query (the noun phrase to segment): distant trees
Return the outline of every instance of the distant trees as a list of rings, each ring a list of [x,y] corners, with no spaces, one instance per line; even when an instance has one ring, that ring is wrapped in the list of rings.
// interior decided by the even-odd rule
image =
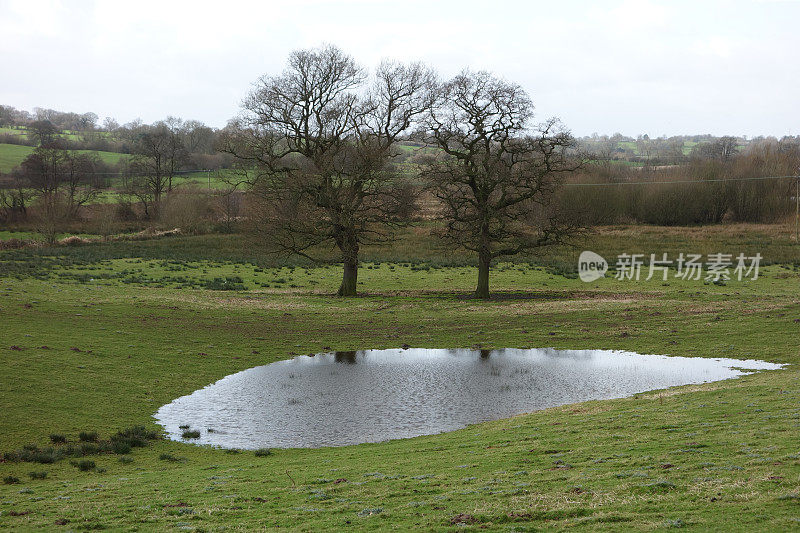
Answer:
[[[102,166],[97,154],[86,154],[65,150],[54,144],[38,147],[19,167],[26,186],[36,197],[38,210],[39,230],[50,244],[54,242],[58,231],[64,223],[76,217],[80,208],[95,199],[99,193],[99,188],[96,180],[97,172]]]
[[[15,118],[15,114],[16,110],[10,106],[0,105],[0,126],[9,126],[14,124]]]
[[[31,199],[31,192],[26,186],[24,179],[19,171],[16,171],[7,176],[0,185],[0,221],[7,223],[19,219],[24,219],[27,215],[27,209]]]
[[[53,143],[56,139],[60,131],[50,120],[42,119],[31,123],[28,127],[28,136],[37,146],[45,146]]]
[[[129,167],[129,176],[126,189],[129,194],[137,198],[143,209],[146,217],[157,219],[163,196],[172,191],[174,178],[188,156],[180,130],[182,121],[170,117],[165,121],[159,122],[151,126],[139,126],[134,134],[133,158]]]
[[[573,137],[553,118],[531,132],[529,124],[533,114],[533,103],[521,87],[496,78],[485,72],[464,71],[440,88],[437,101],[429,116],[428,125],[431,138],[443,152],[423,171],[432,190],[443,206],[441,216],[444,226],[440,235],[452,244],[477,253],[479,274],[475,295],[480,298],[489,298],[489,272],[492,261],[499,257],[514,255],[539,247],[561,243],[580,229],[580,225],[559,213],[551,199],[559,184],[559,176],[577,168],[567,153],[574,145]]]
[[[245,182],[250,186],[258,209],[255,215],[260,231],[276,250],[310,257],[312,247],[331,242],[338,250],[344,269],[338,295],[351,296],[356,294],[360,245],[365,243],[386,240],[390,226],[400,222],[411,201],[404,186],[388,166],[397,137],[410,128],[431,103],[432,73],[420,64],[382,63],[370,81],[363,69],[335,46],[320,49],[295,51],[290,55],[287,68],[280,76],[263,76],[243,104],[243,114],[223,139],[222,149],[236,157]]]

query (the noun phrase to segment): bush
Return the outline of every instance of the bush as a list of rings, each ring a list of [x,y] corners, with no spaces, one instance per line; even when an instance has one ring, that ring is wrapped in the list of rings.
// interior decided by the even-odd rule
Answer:
[[[179,227],[184,233],[195,234],[208,233],[213,220],[213,212],[207,193],[193,192],[178,193],[172,192],[162,207],[160,217],[163,222],[171,227]]]
[[[120,431],[111,437],[112,443],[117,442],[122,442],[126,443],[132,447],[147,447],[148,441],[160,439],[159,432],[147,430],[144,426],[133,426]]]
[[[193,439],[200,438],[201,434],[200,431],[196,430],[184,430],[182,433],[182,438],[187,439]]]
[[[96,469],[96,465],[94,461],[90,460],[81,460],[79,461],[71,461],[70,464],[74,466],[80,470],[84,472],[94,470]]]
[[[32,471],[30,472],[29,473],[29,477],[34,480],[40,480],[44,479],[48,476],[48,472],[46,471]]]
[[[114,454],[123,455],[130,453],[132,449],[132,447],[129,442],[120,440],[112,441],[111,446],[111,450]]]
[[[257,457],[264,457],[272,455],[272,453],[271,449],[267,448],[262,448],[254,451],[254,455]]]
[[[4,484],[8,484],[8,485],[12,484],[16,484],[20,483],[19,477],[18,479],[17,477],[10,475],[3,477],[3,480]]]
[[[130,222],[138,220],[138,217],[135,210],[130,202],[123,202],[121,201],[117,203],[114,213],[114,217],[117,221],[126,222]]]
[[[101,447],[94,443],[90,442],[83,442],[78,446],[78,451],[81,456],[93,455],[97,454],[102,451]]]
[[[66,439],[65,435],[59,434],[50,434],[49,438],[52,443],[56,444],[60,444],[65,443],[67,439]]]
[[[79,440],[82,442],[97,442],[98,438],[97,432],[91,431],[92,432],[83,431],[79,433]]]

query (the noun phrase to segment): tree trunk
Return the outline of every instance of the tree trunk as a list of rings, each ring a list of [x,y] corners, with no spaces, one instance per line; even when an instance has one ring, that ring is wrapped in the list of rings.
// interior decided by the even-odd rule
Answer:
[[[358,238],[353,233],[345,232],[336,238],[337,244],[342,253],[342,259],[344,268],[342,282],[337,294],[340,296],[357,296],[357,290],[358,261],[359,247]]]
[[[342,282],[338,292],[338,296],[357,296],[357,290],[358,262],[356,258],[356,260],[349,259],[344,261],[344,266]]]
[[[478,282],[475,294],[475,298],[488,299],[489,297],[489,275],[491,259],[491,255],[483,252],[479,254],[479,269]]]

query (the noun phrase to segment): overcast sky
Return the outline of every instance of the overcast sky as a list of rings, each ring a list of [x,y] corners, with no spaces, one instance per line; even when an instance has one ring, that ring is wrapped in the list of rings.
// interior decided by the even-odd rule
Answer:
[[[299,0],[274,1],[74,0],[0,0],[0,103],[30,110],[36,106],[116,117],[122,124],[139,117],[148,123],[172,115],[221,127],[237,112],[240,101],[260,74],[281,72],[289,51],[329,43],[336,44],[369,68],[383,59],[423,60],[448,77],[464,67],[489,70],[523,86],[532,96],[540,119],[558,115],[575,134],[609,133],[665,135],[698,133],[760,135],[800,135],[800,2],[792,0],[692,1],[489,1],[395,0],[390,2]]]

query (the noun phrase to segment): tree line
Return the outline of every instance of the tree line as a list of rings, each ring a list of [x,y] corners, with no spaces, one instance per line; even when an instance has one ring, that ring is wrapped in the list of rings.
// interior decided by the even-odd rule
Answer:
[[[43,112],[28,116],[24,131],[36,149],[10,176],[0,177],[0,221],[26,216],[28,207],[34,205],[36,228],[50,241],[113,183],[118,194],[117,219],[139,219],[151,224],[181,216],[179,227],[196,226],[196,218],[211,216],[226,220],[224,231],[231,231],[240,219],[275,253],[300,255],[315,260],[335,249],[343,268],[338,294],[351,297],[357,293],[359,254],[363,246],[390,241],[398,229],[428,216],[443,244],[473,252],[478,272],[475,296],[488,298],[490,266],[499,258],[530,253],[546,246],[571,242],[591,225],[624,223],[701,224],[727,221],[774,222],[787,215],[793,204],[789,181],[718,182],[722,179],[795,174],[800,160],[800,139],[755,139],[743,146],[740,138],[697,136],[691,153],[682,155],[681,165],[633,167],[621,165],[609,146],[631,141],[614,136],[576,140],[556,118],[535,123],[531,97],[518,85],[485,72],[463,71],[446,81],[422,63],[383,62],[370,73],[337,47],[293,51],[283,72],[261,77],[243,102],[241,113],[222,130],[170,117],[150,125],[137,121],[121,126],[113,122],[90,126],[99,137],[123,146],[129,155],[117,165],[108,165],[97,154],[82,152],[63,135],[65,118]],[[211,210],[209,194],[177,194],[176,177],[188,169],[211,168],[226,168],[226,186],[215,199],[218,205]],[[659,144],[643,136],[635,141],[647,147]],[[653,181],[647,188],[623,185]]]

